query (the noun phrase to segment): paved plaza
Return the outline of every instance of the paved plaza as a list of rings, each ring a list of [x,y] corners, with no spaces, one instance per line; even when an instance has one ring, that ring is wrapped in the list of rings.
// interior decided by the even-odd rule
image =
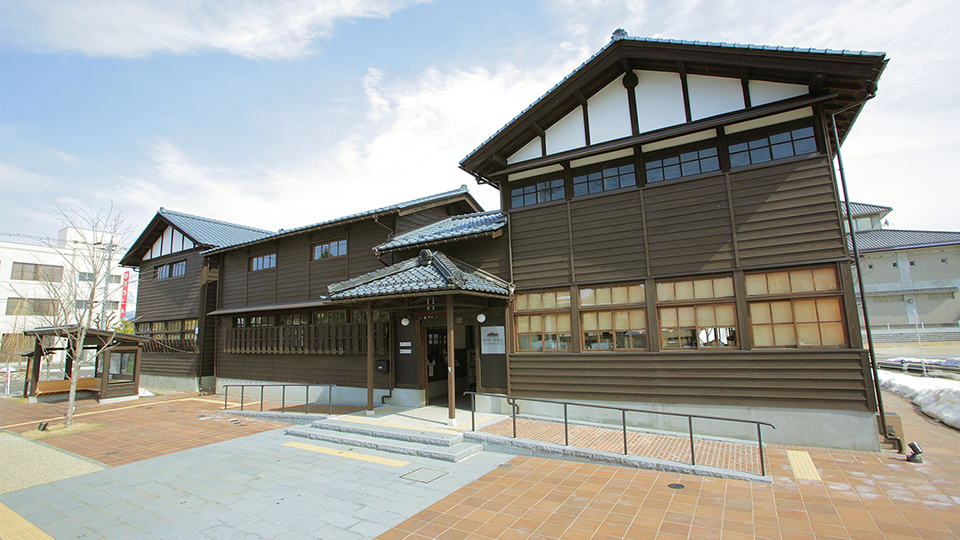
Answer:
[[[350,447],[284,435],[285,423],[222,413],[223,402],[213,397],[189,395],[158,396],[109,406],[85,402],[76,421],[97,421],[103,429],[36,442],[15,436],[61,414],[62,404],[32,404],[0,399],[0,448],[28,457],[0,462],[0,536],[4,538],[362,538],[407,539],[468,538],[593,538],[755,538],[952,539],[960,537],[960,433],[921,415],[907,400],[885,393],[888,410],[901,414],[907,439],[921,442],[924,464],[909,464],[892,450],[877,453],[767,445],[769,484],[483,452],[458,464]],[[10,471],[31,468],[35,485]]]

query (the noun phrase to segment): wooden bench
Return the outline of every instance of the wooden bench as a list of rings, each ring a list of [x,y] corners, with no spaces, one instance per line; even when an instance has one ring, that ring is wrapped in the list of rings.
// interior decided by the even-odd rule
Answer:
[[[38,381],[37,386],[36,395],[41,395],[63,393],[69,392],[71,380],[65,379],[64,380],[44,381]],[[101,386],[101,382],[100,378],[91,377],[79,378],[77,384],[77,391],[85,390],[99,393]]]

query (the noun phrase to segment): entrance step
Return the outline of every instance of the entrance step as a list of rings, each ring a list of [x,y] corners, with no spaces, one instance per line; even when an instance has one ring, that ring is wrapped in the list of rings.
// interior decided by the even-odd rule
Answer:
[[[427,433],[417,430],[380,426],[374,427],[357,423],[326,420],[316,423],[310,427],[294,427],[286,430],[284,434],[327,442],[443,461],[458,463],[482,451],[483,445],[462,442],[462,434]],[[452,440],[451,436],[459,436],[459,441]]]
[[[450,447],[462,443],[464,439],[462,433],[448,430],[423,428],[406,428],[375,421],[349,417],[320,419],[311,423],[311,427],[315,428],[354,434],[371,436],[388,439],[425,444],[426,445]]]

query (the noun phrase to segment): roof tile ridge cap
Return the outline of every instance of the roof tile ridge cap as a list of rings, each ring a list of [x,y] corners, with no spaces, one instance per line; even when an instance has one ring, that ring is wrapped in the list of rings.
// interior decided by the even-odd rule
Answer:
[[[166,215],[170,214],[199,220],[207,222],[219,224],[259,232],[263,232],[271,235],[276,233],[273,231],[258,228],[246,225],[239,224],[216,219],[168,209],[161,207],[157,214]]]
[[[432,251],[432,256],[429,265],[434,267],[442,276],[448,285],[461,287],[466,283],[466,278],[463,271],[443,253],[439,251]]]
[[[416,258],[405,260],[377,270],[352,278],[335,283],[328,286],[328,291],[333,295],[345,290],[369,283],[377,279],[381,279],[408,270],[417,264],[410,264],[416,261]]]

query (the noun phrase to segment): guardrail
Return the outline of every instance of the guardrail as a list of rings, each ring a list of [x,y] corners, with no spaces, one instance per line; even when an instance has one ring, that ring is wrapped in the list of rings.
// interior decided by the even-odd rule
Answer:
[[[936,372],[960,374],[960,367],[947,366],[928,362],[898,362],[882,360],[878,360],[877,364],[879,368],[885,369],[893,371],[898,371],[914,373],[925,373]]]
[[[518,401],[524,401],[555,404],[563,406],[564,418],[564,446],[569,446],[569,431],[568,406],[584,407],[620,411],[623,436],[624,455],[628,455],[628,448],[626,416],[627,412],[661,415],[687,418],[691,453],[691,465],[696,466],[694,442],[693,419],[700,419],[752,424],[756,425],[757,431],[761,476],[765,476],[765,463],[763,451],[761,427],[763,425],[776,429],[774,425],[766,422],[720,417],[667,412],[594,404],[537,398],[526,398],[499,394],[481,393],[468,391],[463,394],[471,396],[471,432],[476,430],[475,416],[477,396],[500,398],[506,399],[511,408],[511,413],[513,428],[513,438],[517,438],[516,418],[519,410]]]
[[[311,386],[323,386],[327,387],[328,401],[328,414],[332,414],[332,389],[338,386],[334,384],[320,385],[300,384],[243,384],[223,385],[224,399],[224,410],[227,410],[227,403],[230,387],[240,387],[240,411],[244,411],[244,395],[246,387],[260,387],[259,411],[263,412],[264,394],[265,387],[281,387],[281,413],[285,412],[285,396],[287,387],[303,387],[305,393],[304,398],[305,414],[309,414],[309,390]]]

